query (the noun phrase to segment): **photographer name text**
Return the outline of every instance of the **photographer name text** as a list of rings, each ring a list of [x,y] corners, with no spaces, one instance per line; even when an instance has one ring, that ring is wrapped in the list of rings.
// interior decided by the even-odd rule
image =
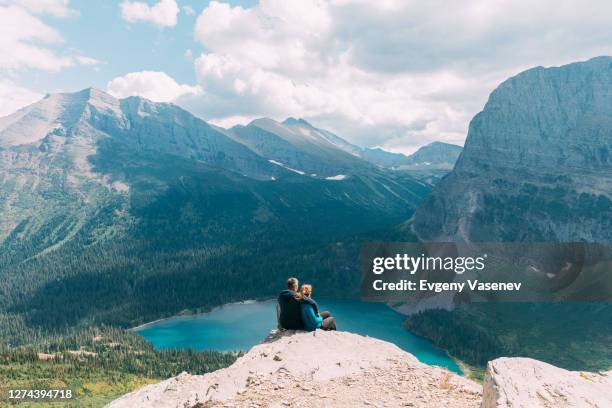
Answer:
[[[438,293],[445,292],[462,292],[466,289],[472,291],[519,291],[521,287],[522,283],[512,282],[481,282],[477,280],[468,280],[465,282],[433,282],[423,279],[416,281],[406,280],[405,279],[395,282],[385,282],[382,280],[374,280],[372,286],[375,291],[425,291]]]

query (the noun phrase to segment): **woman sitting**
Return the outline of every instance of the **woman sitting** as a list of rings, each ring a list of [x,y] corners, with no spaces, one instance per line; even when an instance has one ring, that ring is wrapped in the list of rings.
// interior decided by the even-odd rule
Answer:
[[[326,330],[336,330],[335,318],[327,311],[318,313],[318,305],[312,298],[312,286],[307,284],[301,285],[300,293],[301,315],[305,330],[309,331],[313,331],[319,328]]]

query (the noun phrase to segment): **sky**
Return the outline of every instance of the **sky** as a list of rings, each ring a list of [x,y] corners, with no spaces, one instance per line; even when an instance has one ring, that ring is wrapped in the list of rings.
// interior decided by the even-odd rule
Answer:
[[[490,92],[507,78],[534,66],[555,66],[612,53],[612,1],[519,0],[427,1],[399,0],[255,0],[231,1],[173,0],[0,0],[0,116],[6,115],[52,92],[71,92],[93,86],[119,97],[138,95],[157,101],[176,103],[205,120],[226,127],[261,117],[283,120],[287,117],[302,117],[318,127],[328,129],[358,145],[411,153],[421,145],[437,140],[463,145],[471,118],[482,109]]]

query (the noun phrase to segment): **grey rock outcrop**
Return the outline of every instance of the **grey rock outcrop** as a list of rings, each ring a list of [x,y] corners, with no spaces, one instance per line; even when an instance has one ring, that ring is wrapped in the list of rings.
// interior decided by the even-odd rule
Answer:
[[[525,408],[538,407],[553,408],[576,407],[612,407],[612,371],[597,373],[568,371],[537,360],[526,358],[499,358],[488,363],[483,389],[483,399],[482,408]]]

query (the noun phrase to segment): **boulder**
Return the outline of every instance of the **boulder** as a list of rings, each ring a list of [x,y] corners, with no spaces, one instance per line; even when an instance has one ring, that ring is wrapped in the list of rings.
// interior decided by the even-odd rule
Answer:
[[[508,407],[517,408],[548,407],[552,408],[571,407],[612,407],[612,371],[596,373],[570,371],[536,360],[528,358],[498,358],[488,363],[483,389],[483,397],[482,408]]]

